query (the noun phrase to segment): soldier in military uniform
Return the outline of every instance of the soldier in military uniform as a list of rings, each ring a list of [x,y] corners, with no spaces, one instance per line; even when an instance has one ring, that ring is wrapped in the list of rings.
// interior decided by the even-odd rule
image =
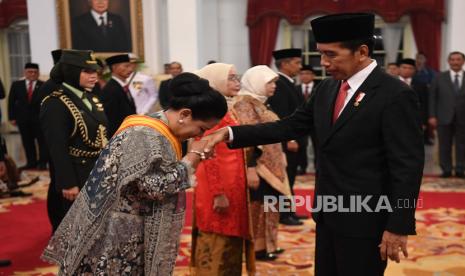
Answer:
[[[55,169],[55,188],[61,196],[62,210],[57,210],[57,215],[61,217],[57,225],[52,226],[57,227],[86,181],[102,149],[106,144],[108,140],[106,128],[107,121],[102,104],[95,95],[90,93],[97,81],[97,71],[99,67],[91,51],[63,50],[59,62],[52,68],[50,76],[53,81],[60,85],[58,90],[46,97],[42,103],[40,114],[40,121]]]

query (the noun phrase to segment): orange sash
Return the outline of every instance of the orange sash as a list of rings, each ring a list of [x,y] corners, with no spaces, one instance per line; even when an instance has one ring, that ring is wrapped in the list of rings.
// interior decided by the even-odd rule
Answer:
[[[126,129],[130,127],[137,126],[145,126],[153,129],[161,133],[165,137],[166,137],[176,152],[177,158],[179,161],[182,157],[182,150],[180,141],[176,138],[169,128],[167,124],[162,121],[158,119],[147,116],[141,115],[130,115],[125,119],[115,134],[116,135]]]

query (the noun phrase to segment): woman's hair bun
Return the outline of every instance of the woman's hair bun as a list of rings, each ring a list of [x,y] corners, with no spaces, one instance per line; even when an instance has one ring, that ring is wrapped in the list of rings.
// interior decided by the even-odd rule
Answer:
[[[200,78],[200,77],[192,73],[182,73],[172,79],[169,85],[169,89],[171,93],[171,96],[176,97],[188,97],[202,94],[213,89],[209,85],[208,80]]]

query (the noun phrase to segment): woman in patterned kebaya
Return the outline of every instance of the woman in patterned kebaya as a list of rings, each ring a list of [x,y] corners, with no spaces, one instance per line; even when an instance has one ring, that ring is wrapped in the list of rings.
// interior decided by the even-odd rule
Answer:
[[[222,95],[210,87],[208,81],[190,73],[184,73],[173,79],[170,86],[172,97],[169,109],[148,116],[136,115],[127,117],[116,133],[101,153],[88,179],[67,215],[55,233],[44,252],[43,258],[59,265],[59,275],[172,275],[179,246],[179,238],[184,223],[185,201],[185,190],[190,187],[190,178],[201,159],[205,159],[203,140],[192,143],[190,151],[181,159],[181,141],[199,136],[216,125],[227,111],[226,101]]]

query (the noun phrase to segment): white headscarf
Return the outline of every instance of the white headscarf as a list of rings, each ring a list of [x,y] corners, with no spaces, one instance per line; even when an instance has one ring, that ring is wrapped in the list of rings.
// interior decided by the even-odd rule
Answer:
[[[205,66],[199,70],[193,72],[200,77],[208,80],[211,87],[217,90],[225,96],[227,89],[228,76],[231,69],[235,66],[231,64],[219,63],[214,63]]]
[[[276,78],[278,78],[278,74],[265,65],[259,65],[248,69],[242,77],[241,82],[241,90],[239,91],[239,95],[248,95],[253,97],[257,99],[263,103],[267,100],[266,91],[265,87],[267,83]]]

